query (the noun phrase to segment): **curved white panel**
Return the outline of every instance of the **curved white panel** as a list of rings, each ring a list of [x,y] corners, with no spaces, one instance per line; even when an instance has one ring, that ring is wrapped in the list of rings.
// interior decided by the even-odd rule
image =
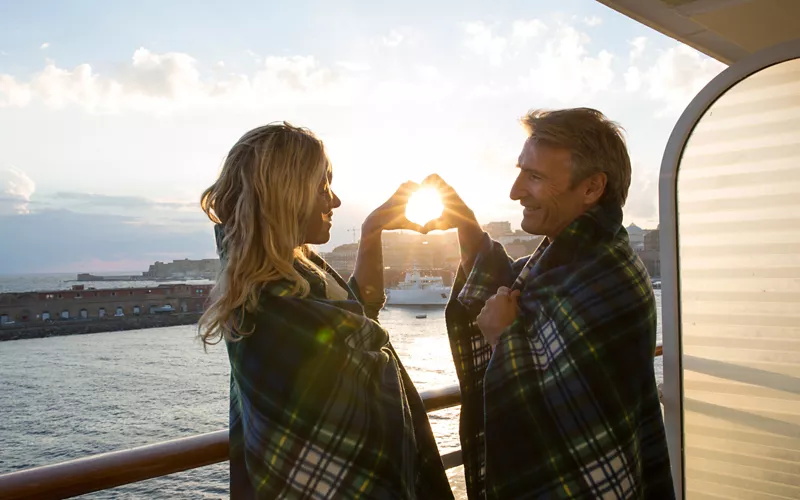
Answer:
[[[695,99],[677,125],[662,165],[661,211],[665,376],[665,412],[675,475],[687,498],[800,499],[800,44],[793,43],[756,54],[726,70]]]

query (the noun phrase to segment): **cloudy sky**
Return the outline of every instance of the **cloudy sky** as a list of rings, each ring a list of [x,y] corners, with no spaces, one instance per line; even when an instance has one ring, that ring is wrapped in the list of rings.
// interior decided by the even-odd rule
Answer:
[[[625,220],[648,228],[657,225],[657,179],[661,153],[681,110],[704,84],[725,66],[590,0],[459,1],[355,2],[156,1],[142,0],[132,4],[79,1],[0,3],[0,273],[144,270],[151,261],[215,256],[211,228],[198,207],[199,193],[214,181],[228,148],[249,128],[279,119],[310,127],[325,141],[334,165],[334,187],[345,203],[336,215],[331,245],[352,241],[352,229],[402,182],[438,172],[471,204],[482,222],[522,219],[518,205],[507,198],[524,134],[516,120],[529,108],[596,106],[626,128],[635,171]]]

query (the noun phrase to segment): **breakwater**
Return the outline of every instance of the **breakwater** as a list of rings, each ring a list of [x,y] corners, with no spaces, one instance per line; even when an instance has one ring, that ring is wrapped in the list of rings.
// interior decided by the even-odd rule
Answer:
[[[178,313],[154,315],[75,320],[53,321],[45,324],[17,325],[5,325],[0,328],[0,341],[31,339],[116,331],[135,330],[164,327],[196,324],[201,316],[200,312],[188,312],[186,313]]]

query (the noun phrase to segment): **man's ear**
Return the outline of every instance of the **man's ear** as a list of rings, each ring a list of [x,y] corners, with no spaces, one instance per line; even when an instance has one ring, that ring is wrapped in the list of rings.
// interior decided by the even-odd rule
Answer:
[[[583,183],[584,201],[586,205],[592,205],[598,203],[605,191],[607,183],[607,177],[605,173],[596,173],[587,178]]]

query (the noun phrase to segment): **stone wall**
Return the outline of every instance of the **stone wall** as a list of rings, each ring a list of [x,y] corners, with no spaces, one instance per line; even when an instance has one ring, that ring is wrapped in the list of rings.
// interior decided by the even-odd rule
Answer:
[[[75,335],[115,331],[133,330],[142,329],[196,324],[202,313],[190,312],[142,316],[80,320],[54,321],[46,324],[26,325],[5,325],[0,328],[0,341],[42,338],[57,336]]]

